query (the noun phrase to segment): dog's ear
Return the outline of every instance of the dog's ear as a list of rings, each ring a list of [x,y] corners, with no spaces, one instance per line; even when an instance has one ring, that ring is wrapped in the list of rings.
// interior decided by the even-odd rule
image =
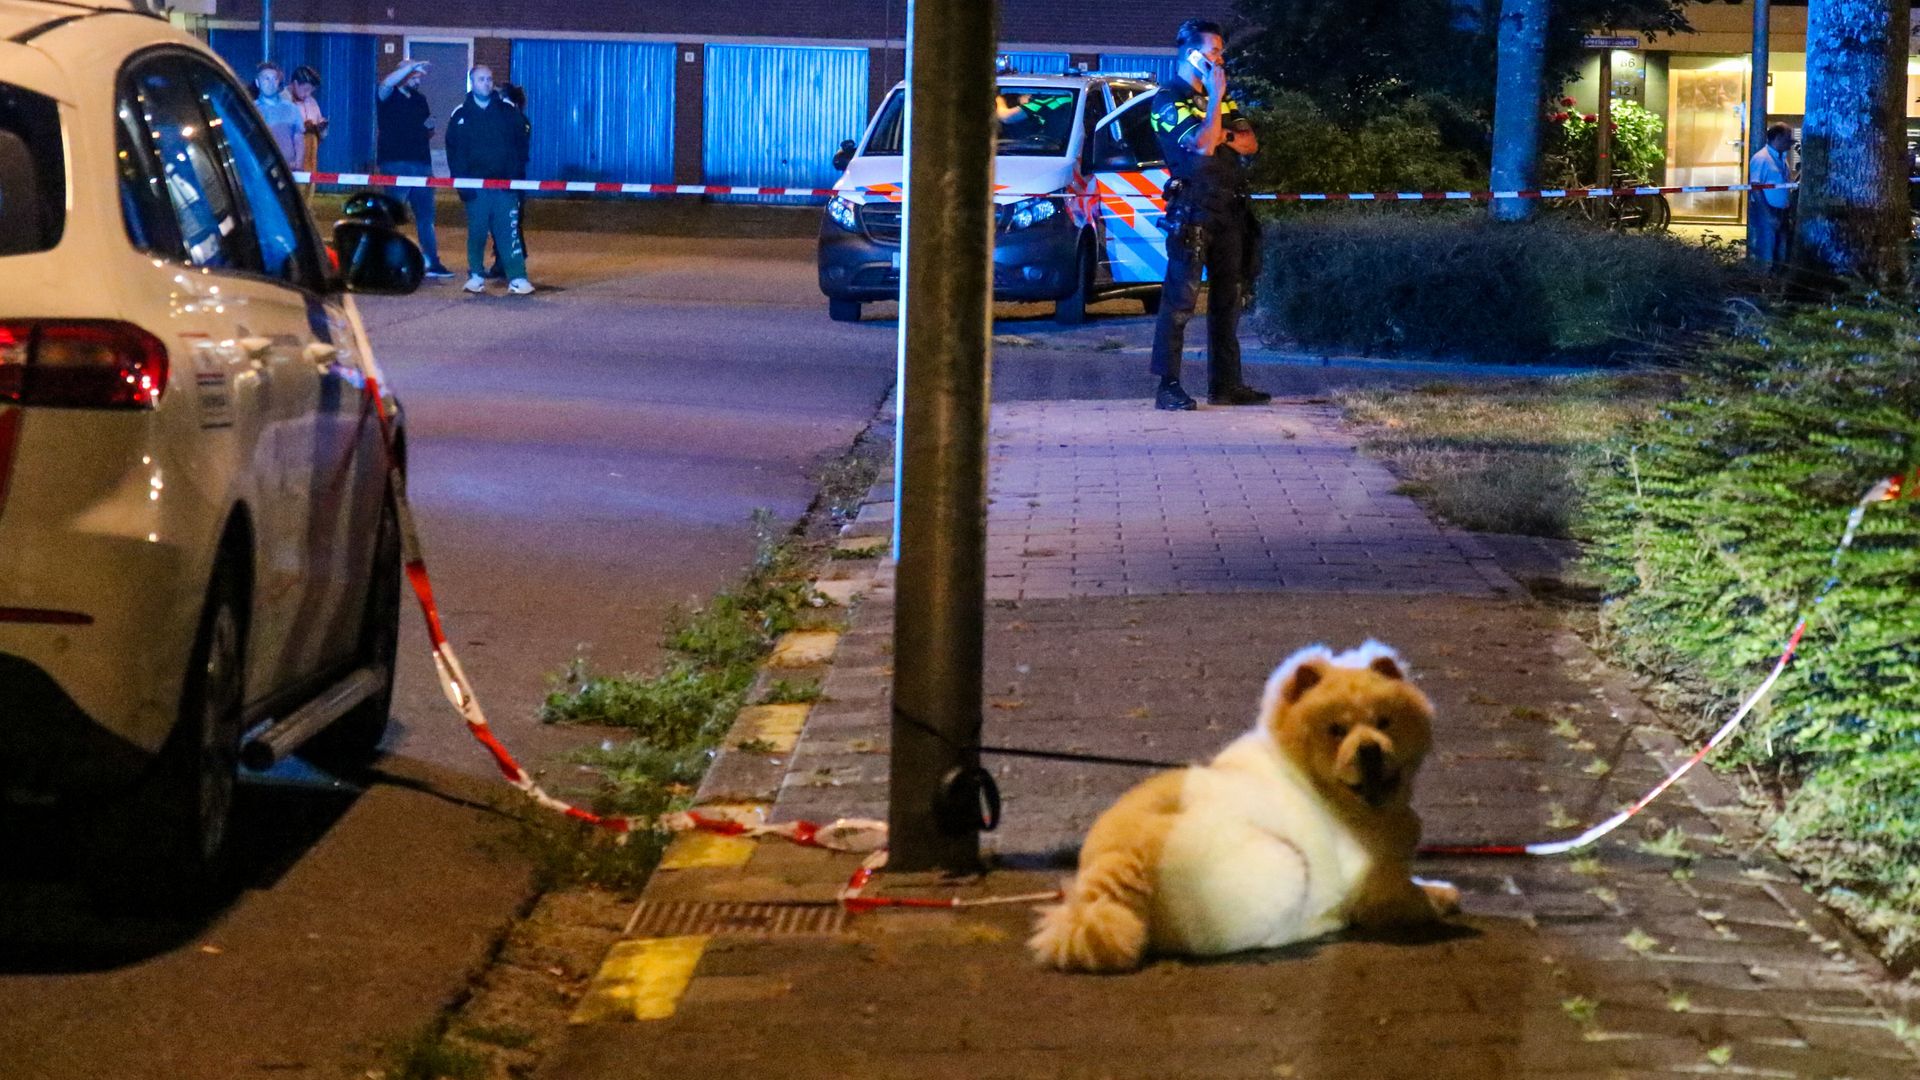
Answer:
[[[1341,666],[1367,669],[1390,679],[1405,681],[1407,677],[1407,667],[1404,661],[1394,649],[1376,640],[1369,639],[1359,647],[1342,654],[1335,661]]]
[[[1332,651],[1321,645],[1315,645],[1300,650],[1285,660],[1277,667],[1268,681],[1263,699],[1262,718],[1271,718],[1283,707],[1297,702],[1305,693],[1322,680],[1333,659]]]

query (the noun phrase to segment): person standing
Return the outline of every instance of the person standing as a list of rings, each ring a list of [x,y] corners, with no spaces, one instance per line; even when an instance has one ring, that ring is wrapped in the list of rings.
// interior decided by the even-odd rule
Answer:
[[[432,176],[430,139],[435,123],[430,107],[420,87],[429,64],[425,60],[405,60],[382,80],[377,89],[377,169],[388,175]],[[428,279],[449,280],[454,274],[444,266],[437,248],[434,191],[431,187],[410,187],[401,189],[414,217]]]
[[[530,125],[522,113],[496,92],[490,67],[476,64],[468,73],[469,94],[448,120],[447,141],[448,164],[454,176],[496,180],[524,179],[530,143]],[[519,204],[514,191],[459,188],[459,194],[468,211],[467,249],[469,277],[463,288],[475,294],[486,291],[484,271],[487,239],[491,238],[500,254],[510,293],[526,296],[535,290],[526,275],[524,251],[519,241]]]
[[[297,168],[311,173],[317,169],[317,155],[320,142],[325,138],[328,122],[316,97],[321,81],[314,67],[303,65],[295,69],[289,84],[289,90],[293,104],[300,110],[303,122],[302,152]]]
[[[523,87],[509,82],[499,83],[497,92],[530,120],[530,115],[527,111],[527,99]],[[519,244],[524,259],[527,250],[525,240],[527,201],[525,192],[515,191],[518,214],[515,219],[516,239]],[[506,279],[502,257],[496,244],[493,257],[486,273],[488,279]]]
[[[1176,38],[1178,57],[1176,71],[1157,88],[1151,121],[1170,169],[1166,218],[1168,265],[1152,346],[1150,373],[1161,377],[1155,400],[1157,409],[1186,412],[1198,406],[1180,382],[1185,327],[1195,314],[1204,272],[1209,283],[1208,340],[1209,404],[1246,405],[1270,403],[1271,395],[1243,383],[1238,326],[1258,256],[1259,226],[1253,215],[1243,160],[1259,151],[1254,128],[1227,93],[1223,30],[1217,23],[1193,18],[1180,26]]]
[[[301,110],[283,94],[284,73],[278,64],[271,60],[264,60],[258,65],[254,82],[254,101],[275,143],[290,166],[297,168],[302,158],[302,136],[304,121]]]
[[[1752,223],[1753,259],[1763,265],[1771,267],[1786,263],[1790,235],[1789,214],[1793,192],[1787,189],[1774,188],[1750,191],[1749,207]],[[1750,181],[1755,183],[1785,184],[1793,180],[1786,156],[1794,145],[1793,131],[1786,123],[1774,123],[1767,129],[1765,145],[1750,159]]]

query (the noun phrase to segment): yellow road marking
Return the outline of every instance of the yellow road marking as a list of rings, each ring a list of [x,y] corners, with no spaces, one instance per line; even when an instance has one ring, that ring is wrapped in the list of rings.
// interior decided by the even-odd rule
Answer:
[[[679,834],[668,846],[658,866],[659,870],[676,870],[709,867],[740,867],[747,864],[755,849],[756,841],[747,837],[729,836],[704,832],[687,832]]]
[[[823,630],[796,630],[783,635],[775,644],[773,652],[768,662],[771,667],[780,668],[806,667],[825,663],[831,659],[836,650],[840,635],[836,632]]]
[[[754,706],[743,710],[741,718],[753,733],[753,738],[768,745],[767,753],[785,754],[793,750],[811,707],[803,703]]]
[[[696,935],[623,941],[613,946],[571,1017],[571,1023],[580,1024],[614,1019],[661,1020],[672,1017],[711,936]]]

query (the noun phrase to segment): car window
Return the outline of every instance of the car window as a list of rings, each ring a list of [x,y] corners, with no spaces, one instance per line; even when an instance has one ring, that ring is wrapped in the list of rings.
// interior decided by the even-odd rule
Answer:
[[[232,176],[237,182],[247,208],[260,270],[268,275],[298,285],[311,286],[317,277],[318,263],[295,182],[262,123],[236,87],[208,64],[190,63],[194,79],[213,118],[211,126],[219,130]]]
[[[0,257],[48,250],[57,245],[63,233],[66,213],[65,164],[58,108],[51,98],[0,82]]]
[[[1164,165],[1164,155],[1160,141],[1153,130],[1151,122],[1151,98],[1139,99],[1116,119],[1113,126],[1119,126],[1121,137],[1130,149],[1140,168]]]
[[[996,100],[997,130],[997,154],[1003,156],[1059,156],[1064,154],[1071,138],[1078,93],[1072,90],[1002,86]]]
[[[117,108],[116,157],[120,180],[120,199],[125,230],[131,244],[137,249],[175,260],[185,259],[185,255],[175,223],[165,184],[155,161],[143,146],[146,139],[134,102],[124,97]]]
[[[177,57],[155,57],[139,63],[130,71],[128,90],[140,115],[141,134],[160,166],[162,181],[173,210],[185,256],[194,266],[254,269],[254,252],[247,251],[237,203],[219,163],[219,151],[185,67]]]
[[[1158,140],[1151,128],[1150,113],[1146,103],[1138,103],[1105,122],[1099,129],[1094,140],[1094,169],[1098,171],[1128,170],[1161,165],[1162,154]]]
[[[1037,156],[1056,157],[1064,155],[1072,137],[1075,109],[1080,92],[1071,88],[1009,85],[1000,87],[996,100],[998,156]],[[864,156],[901,156],[905,138],[905,92],[895,91],[884,104],[872,134],[862,152]]]

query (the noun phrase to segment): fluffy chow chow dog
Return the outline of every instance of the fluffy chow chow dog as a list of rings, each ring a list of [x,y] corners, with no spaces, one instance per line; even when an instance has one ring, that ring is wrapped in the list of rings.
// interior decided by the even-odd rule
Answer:
[[[1410,804],[1411,779],[1430,747],[1432,706],[1408,680],[1402,658],[1384,645],[1372,641],[1337,656],[1321,645],[1303,649],[1279,665],[1267,684],[1256,725],[1205,765],[1157,775],[1131,790],[1095,822],[1081,850],[1078,869],[1061,904],[1043,909],[1029,947],[1039,963],[1061,969],[1103,972],[1134,969],[1148,952],[1205,956],[1285,945],[1349,927],[1382,928],[1428,923],[1457,910],[1459,892],[1450,885],[1417,881],[1410,874],[1421,825]]]

